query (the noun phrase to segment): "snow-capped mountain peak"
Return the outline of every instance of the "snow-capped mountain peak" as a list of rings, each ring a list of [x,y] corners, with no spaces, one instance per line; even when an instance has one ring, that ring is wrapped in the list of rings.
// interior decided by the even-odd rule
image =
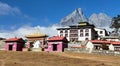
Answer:
[[[63,26],[69,26],[74,24],[78,24],[78,22],[82,22],[87,21],[87,18],[85,17],[81,8],[77,8],[79,9],[75,9],[72,13],[65,17],[66,18],[61,19],[60,24]]]
[[[64,18],[63,19],[62,18],[60,22],[61,26],[66,26],[75,25],[73,24],[77,25],[79,21],[80,22],[89,22],[90,24],[94,24],[96,27],[101,28],[108,29],[110,27],[112,20],[113,19],[104,13],[97,13],[99,14],[94,13],[90,16],[88,20],[87,19],[84,14],[81,8],[77,8],[79,9],[76,9],[70,14]]]
[[[113,18],[111,18],[104,13],[101,13],[97,14],[96,13],[92,14],[89,18],[89,23],[93,24],[97,27],[109,27],[111,23],[112,19]]]

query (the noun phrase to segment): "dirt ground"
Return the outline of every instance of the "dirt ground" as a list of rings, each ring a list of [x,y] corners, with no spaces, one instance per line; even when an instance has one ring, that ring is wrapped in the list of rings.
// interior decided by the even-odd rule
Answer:
[[[62,52],[48,52],[50,53],[46,52],[14,52],[0,51],[0,66],[120,66],[120,56],[110,56],[96,55],[90,54],[78,53]]]

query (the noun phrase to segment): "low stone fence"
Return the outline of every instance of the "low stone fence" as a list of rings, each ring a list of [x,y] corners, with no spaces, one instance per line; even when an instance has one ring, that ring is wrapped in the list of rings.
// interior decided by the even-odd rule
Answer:
[[[65,48],[64,51],[67,52],[81,52],[85,53],[89,52],[89,51],[83,48]]]
[[[115,51],[103,50],[93,50],[90,52],[91,51],[84,49],[86,48],[65,48],[64,51],[67,52],[74,52],[85,53],[89,53],[102,55],[109,55],[116,56],[120,56],[120,51]]]
[[[98,54],[107,55],[120,56],[120,51],[115,51],[103,50],[93,50],[92,53],[94,54]]]
[[[81,44],[77,43],[79,44],[69,43],[68,42],[68,46],[69,48],[75,46],[81,46]]]

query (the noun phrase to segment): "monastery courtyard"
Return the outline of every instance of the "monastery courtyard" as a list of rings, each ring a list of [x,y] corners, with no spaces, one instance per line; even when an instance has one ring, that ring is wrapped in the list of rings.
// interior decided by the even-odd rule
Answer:
[[[120,56],[108,56],[88,54],[80,53],[75,53],[63,52],[59,53],[61,52],[57,53],[59,52],[21,52],[5,51],[0,51],[0,66],[119,66],[120,64]]]

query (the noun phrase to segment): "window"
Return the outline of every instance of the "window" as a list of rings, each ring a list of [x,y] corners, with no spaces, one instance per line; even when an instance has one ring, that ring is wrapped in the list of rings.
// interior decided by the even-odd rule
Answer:
[[[103,34],[103,31],[100,31],[100,34]]]
[[[65,29],[65,33],[68,33],[67,29],[66,31]]]
[[[68,37],[68,34],[65,34],[65,37]]]
[[[89,32],[89,29],[85,29],[85,32]]]
[[[60,32],[61,33],[63,33],[62,29]]]
[[[70,33],[78,33],[78,30],[74,29],[72,29],[71,28]]]
[[[89,36],[89,33],[85,33],[85,36]]]
[[[81,32],[83,32],[82,28],[80,31]]]
[[[78,41],[78,38],[70,38],[70,41],[75,42],[73,41]]]
[[[70,37],[78,37],[78,34],[70,34]]]
[[[98,34],[98,31],[95,31],[95,34]]]
[[[88,40],[88,38],[85,38],[85,40]]]
[[[80,33],[80,37],[83,37],[83,33]]]

